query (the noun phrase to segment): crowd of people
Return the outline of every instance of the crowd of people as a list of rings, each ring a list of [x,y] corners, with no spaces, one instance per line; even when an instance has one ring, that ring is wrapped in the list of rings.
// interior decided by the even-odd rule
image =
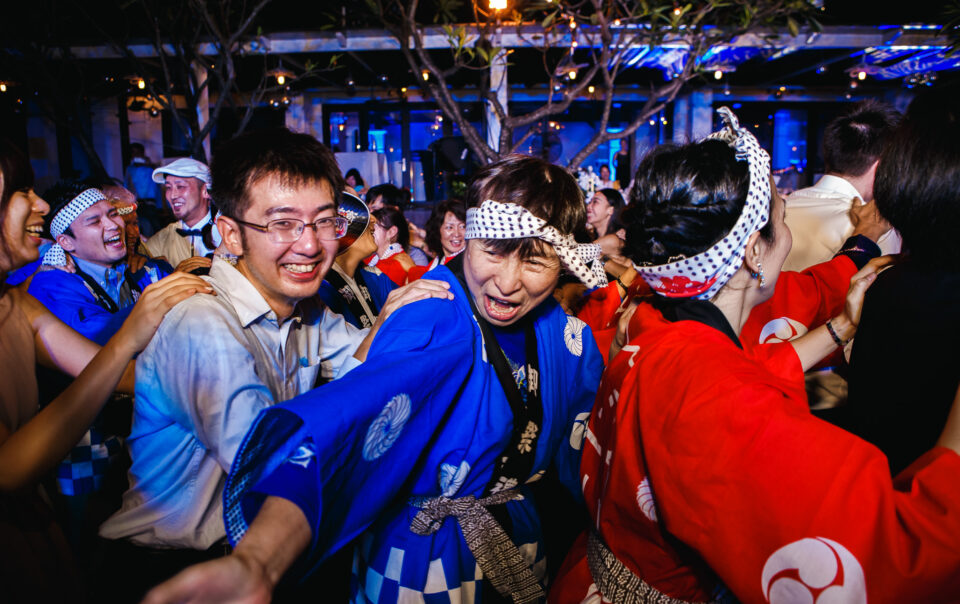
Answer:
[[[512,155],[478,169],[463,198],[438,202],[422,228],[407,218],[405,192],[389,183],[368,187],[355,169],[343,175],[332,152],[311,136],[283,129],[250,131],[220,145],[209,165],[186,157],[154,168],[138,148],[125,181],[63,181],[37,196],[28,158],[10,143],[0,145],[0,419],[0,584],[4,601],[205,602],[673,602],[956,602],[960,578],[960,369],[946,345],[960,328],[960,247],[954,234],[960,223],[960,118],[949,87],[920,93],[903,116],[879,102],[860,104],[828,125],[824,138],[825,175],[814,186],[780,197],[766,151],[728,108],[718,110],[722,128],[702,141],[657,147],[645,155],[624,188],[601,169],[606,185],[587,198],[572,174],[539,158]],[[168,207],[153,206],[158,185]]]

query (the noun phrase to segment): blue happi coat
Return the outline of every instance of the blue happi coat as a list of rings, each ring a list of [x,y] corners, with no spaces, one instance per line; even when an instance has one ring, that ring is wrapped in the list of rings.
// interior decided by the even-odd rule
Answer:
[[[437,532],[428,536],[415,535],[408,527],[418,510],[407,502],[414,496],[480,497],[511,434],[512,412],[492,365],[487,362],[481,334],[461,285],[446,267],[438,267],[426,276],[450,282],[455,301],[430,299],[401,307],[382,325],[364,364],[336,381],[261,412],[237,453],[225,490],[225,524],[232,545],[240,541],[267,494],[284,496],[301,506],[313,528],[309,556],[321,560],[360,535],[354,567],[354,601],[393,602],[410,596],[430,602],[478,600],[481,574],[454,517],[447,518]],[[567,316],[551,297],[534,311],[544,414],[531,480],[535,480],[553,464],[563,482],[580,500],[579,463],[583,434],[604,364],[589,329],[581,320]],[[540,578],[545,567],[539,519],[530,496],[506,504],[513,525],[511,536]]]

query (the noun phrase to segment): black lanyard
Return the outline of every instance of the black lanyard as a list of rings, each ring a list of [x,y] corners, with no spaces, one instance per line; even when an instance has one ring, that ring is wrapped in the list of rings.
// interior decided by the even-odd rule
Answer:
[[[491,478],[484,491],[484,496],[521,485],[526,482],[533,470],[537,444],[543,424],[543,408],[540,392],[540,378],[536,337],[532,317],[523,317],[525,338],[527,395],[525,403],[509,364],[488,323],[479,312],[463,276],[462,262],[455,259],[446,266],[452,270],[463,288],[482,334],[487,358],[494,368],[498,379],[510,405],[513,416],[513,430],[509,441],[499,458]]]
[[[363,269],[361,266],[356,272],[355,282],[360,293],[374,316],[368,316],[362,304],[353,289],[349,286],[344,278],[333,268],[326,274],[326,280],[336,289],[358,321],[365,327],[371,327],[378,313],[376,306],[362,276]]]
[[[80,276],[91,291],[99,304],[110,313],[115,313],[119,311],[118,305],[106,292],[97,281],[80,269],[75,263],[75,273]]]

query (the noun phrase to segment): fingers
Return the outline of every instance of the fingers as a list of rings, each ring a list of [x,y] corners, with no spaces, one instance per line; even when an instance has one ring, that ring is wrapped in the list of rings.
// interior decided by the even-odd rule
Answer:
[[[177,287],[183,285],[189,285],[195,288],[199,291],[206,291],[213,292],[212,288],[206,281],[199,277],[188,273],[178,271],[150,285],[143,291],[144,295],[150,294],[157,295],[170,288]]]
[[[856,281],[870,274],[879,274],[885,268],[893,264],[897,256],[887,255],[873,258],[850,279],[851,285]]]
[[[212,259],[201,256],[195,256],[182,261],[177,267],[176,270],[182,272],[190,272],[199,268],[206,268],[211,267]]]

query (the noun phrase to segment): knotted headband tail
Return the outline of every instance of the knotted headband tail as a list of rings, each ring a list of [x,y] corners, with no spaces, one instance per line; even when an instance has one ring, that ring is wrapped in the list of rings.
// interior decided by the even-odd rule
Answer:
[[[736,115],[728,107],[722,107],[717,110],[725,124],[723,129],[708,136],[707,139],[717,139],[725,142],[735,149],[737,161],[747,161],[749,169],[749,188],[743,211],[731,231],[722,239],[706,251],[689,258],[682,257],[661,265],[633,266],[656,293],[668,297],[689,297],[706,300],[713,298],[738,270],[742,264],[747,241],[750,235],[764,227],[769,217],[771,200],[770,171],[770,157],[751,132],[740,126]]]

